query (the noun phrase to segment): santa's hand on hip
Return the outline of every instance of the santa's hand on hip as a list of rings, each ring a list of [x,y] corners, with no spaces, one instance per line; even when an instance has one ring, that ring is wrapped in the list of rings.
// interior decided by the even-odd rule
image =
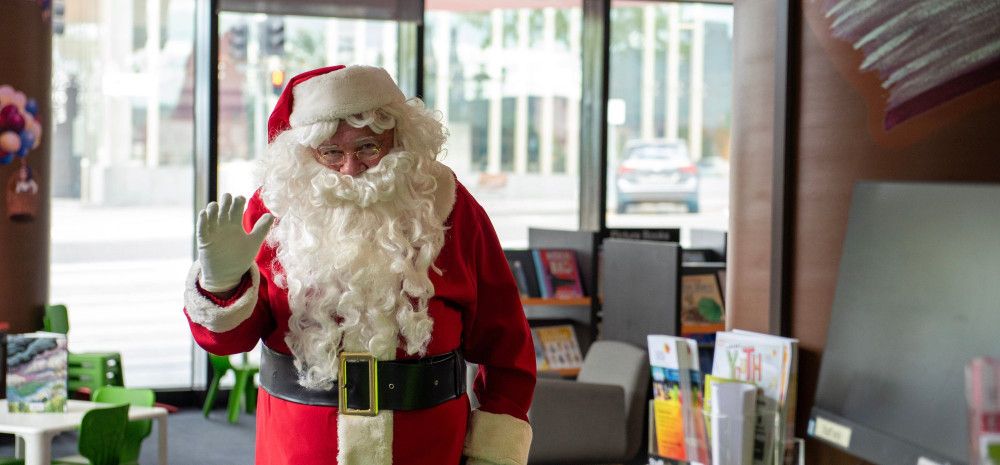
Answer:
[[[224,293],[237,287],[245,273],[249,270],[269,231],[274,218],[271,214],[264,214],[256,223],[248,235],[241,225],[246,198],[239,196],[234,198],[226,192],[219,202],[212,202],[199,213],[196,229],[198,256],[202,271],[198,282],[204,290],[214,293]]]

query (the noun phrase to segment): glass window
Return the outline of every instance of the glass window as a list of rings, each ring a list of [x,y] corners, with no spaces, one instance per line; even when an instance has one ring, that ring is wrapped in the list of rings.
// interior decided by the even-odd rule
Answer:
[[[504,247],[526,247],[528,226],[576,229],[579,223],[579,122],[581,83],[580,40],[581,10],[579,1],[522,2],[502,1],[479,4],[449,0],[433,0],[426,2],[425,79],[426,104],[440,112],[450,133],[446,152],[441,159],[487,210]]]
[[[218,192],[249,196],[258,188],[253,172],[255,160],[262,156],[267,144],[267,120],[286,81],[301,72],[325,66],[340,64],[363,64],[384,67],[398,83],[399,43],[399,22],[388,21],[221,12],[219,16],[219,110],[218,133],[219,171]]]
[[[181,310],[184,279],[192,261],[193,221],[193,74],[194,0],[144,0],[109,2],[89,1],[65,2],[65,28],[53,36],[52,117],[52,215],[49,301],[68,305],[71,328],[68,341],[73,352],[114,351],[121,352],[125,378],[129,386],[188,387],[192,384],[192,345],[189,327]]]
[[[684,235],[689,228],[728,229],[730,139],[732,114],[733,6],[687,3],[657,3],[642,1],[613,1],[611,15],[609,98],[608,107],[608,210],[606,219],[608,227],[681,227]]]

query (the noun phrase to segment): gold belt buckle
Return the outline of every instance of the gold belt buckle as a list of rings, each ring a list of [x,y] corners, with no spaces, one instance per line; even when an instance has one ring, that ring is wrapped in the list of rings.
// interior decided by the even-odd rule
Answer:
[[[377,361],[373,355],[369,353],[359,352],[341,352],[339,356],[339,372],[338,381],[339,411],[344,414],[348,415],[369,416],[374,416],[378,414],[377,365]],[[348,406],[346,384],[346,377],[348,362],[360,362],[358,361],[367,363],[368,374],[369,394],[369,405],[367,409],[353,409]]]

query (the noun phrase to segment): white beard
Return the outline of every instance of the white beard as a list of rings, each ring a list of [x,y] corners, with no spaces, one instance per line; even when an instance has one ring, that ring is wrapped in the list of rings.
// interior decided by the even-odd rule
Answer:
[[[379,164],[356,177],[343,175],[318,164],[305,147],[278,139],[270,144],[263,165],[262,199],[278,220],[266,241],[277,250],[273,271],[275,284],[287,290],[291,314],[286,341],[294,356],[301,386],[314,389],[329,389],[334,385],[338,370],[337,355],[341,350],[371,352],[378,360],[394,360],[397,348],[404,342],[406,354],[425,354],[434,324],[427,311],[428,300],[435,292],[428,273],[444,242],[444,227],[433,208],[437,181],[429,170],[432,158],[395,150],[384,157]]]

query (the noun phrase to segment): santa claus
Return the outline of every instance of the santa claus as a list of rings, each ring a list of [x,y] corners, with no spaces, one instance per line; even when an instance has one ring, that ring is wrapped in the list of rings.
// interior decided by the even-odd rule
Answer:
[[[209,352],[223,355],[249,351],[262,339],[261,387],[257,408],[256,463],[269,465],[384,464],[461,464],[525,464],[532,435],[527,416],[536,377],[531,338],[514,281],[488,216],[448,168],[435,160],[445,140],[445,129],[419,99],[406,99],[384,69],[364,66],[337,66],[308,71],[290,80],[268,121],[269,143],[260,168],[260,188],[248,202],[225,195],[200,213],[197,228],[199,257],[186,280],[185,309],[195,340]],[[473,412],[465,392],[465,359],[480,366],[473,387],[480,406]]]

